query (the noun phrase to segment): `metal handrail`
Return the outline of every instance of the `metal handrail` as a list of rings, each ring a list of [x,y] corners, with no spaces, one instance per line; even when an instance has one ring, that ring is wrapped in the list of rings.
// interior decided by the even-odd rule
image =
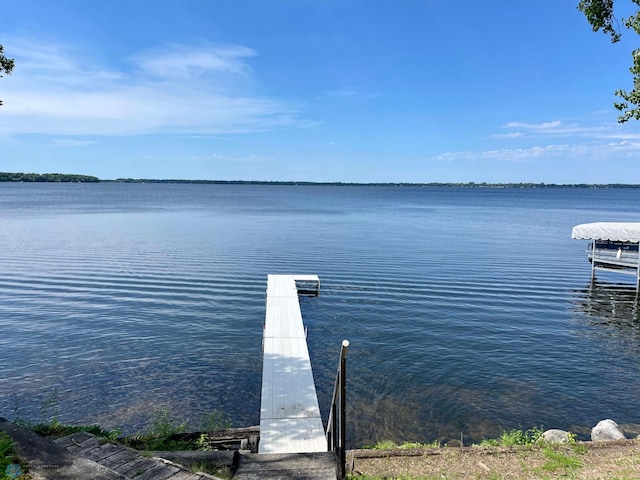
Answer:
[[[341,346],[340,358],[338,366],[327,427],[326,437],[328,451],[333,451],[337,455],[341,471],[340,478],[344,479],[346,476],[346,452],[345,448],[346,440],[346,359],[349,341],[344,339]]]

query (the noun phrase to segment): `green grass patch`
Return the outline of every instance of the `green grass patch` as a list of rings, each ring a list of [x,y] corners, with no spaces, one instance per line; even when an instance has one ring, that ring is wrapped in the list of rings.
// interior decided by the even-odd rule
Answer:
[[[217,478],[228,480],[230,480],[233,478],[232,473],[226,470],[222,470],[205,462],[197,462],[189,466],[189,471],[192,473],[200,473],[202,472],[208,474],[213,475]]]
[[[127,445],[138,450],[161,450],[165,451],[186,450],[212,450],[216,449],[208,442],[208,435],[204,432],[197,438],[186,438],[183,434],[187,431],[188,423],[184,422],[178,423],[173,420],[168,410],[163,409],[156,412],[149,426],[145,432],[136,434],[121,440]],[[226,415],[215,410],[202,416],[200,420],[200,429],[209,432],[231,427],[231,422]]]
[[[583,462],[579,459],[572,456],[566,455],[551,448],[546,448],[542,451],[547,459],[545,463],[542,467],[543,470],[550,472],[555,472],[559,470],[568,471],[573,471],[584,466]]]
[[[410,442],[406,442],[399,444],[389,440],[384,440],[372,445],[364,446],[363,449],[388,450],[404,449],[427,448],[440,448],[441,444],[438,440],[434,440],[434,441],[430,443]]]
[[[498,439],[489,439],[483,440],[477,445],[482,446],[501,446],[505,447],[538,445],[542,443],[544,430],[540,428],[535,427],[527,430],[513,429],[508,431],[504,430]]]
[[[0,432],[0,480],[11,480],[31,478],[27,473],[27,466],[20,459],[17,455],[14,448],[14,444],[12,440],[6,432]]]
[[[180,450],[190,450],[189,445],[193,443],[171,437],[173,437],[184,432],[187,426],[186,422],[176,423],[170,418],[170,414],[167,409],[163,409],[156,412],[145,433],[139,433],[124,439],[124,443],[133,448],[140,450],[165,450],[169,451]]]
[[[120,430],[106,430],[96,425],[74,425],[62,424],[55,418],[48,423],[41,423],[34,425],[25,425],[31,430],[41,436],[45,437],[60,438],[78,432],[86,432],[91,434],[114,442],[120,434]]]
[[[111,442],[118,441],[137,450],[212,450],[216,447],[208,442],[208,435],[205,433],[198,438],[185,433],[188,428],[188,422],[176,422],[169,410],[163,409],[156,411],[145,431],[126,437],[122,437],[121,429],[106,430],[96,425],[74,425],[64,424],[58,421],[60,398],[56,388],[42,400],[40,406],[40,421],[37,423],[26,420],[22,413],[22,409],[17,402],[14,408],[14,423],[45,437],[60,438],[78,432],[86,432]],[[224,413],[214,410],[202,415],[197,423],[200,432],[210,432],[231,428],[231,420]]]
[[[358,474],[348,474],[346,478],[348,480],[442,480],[443,476],[430,476],[432,475],[424,476],[396,476],[392,477],[382,476],[356,475]]]

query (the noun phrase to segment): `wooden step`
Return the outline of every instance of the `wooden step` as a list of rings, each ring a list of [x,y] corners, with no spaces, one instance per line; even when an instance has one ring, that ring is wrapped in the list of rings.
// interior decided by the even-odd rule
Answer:
[[[111,443],[85,432],[78,432],[56,440],[56,444],[66,449],[72,454],[92,461],[120,475],[123,479],[150,480],[203,480],[213,477],[209,477],[190,472],[180,465],[160,458],[146,456],[136,450],[117,444]]]
[[[316,452],[311,453],[269,454],[240,454],[234,480],[281,480],[285,479],[308,480],[337,480],[337,464],[335,455],[331,452]]]
[[[29,472],[35,478],[41,479],[70,480],[84,480],[88,479],[99,480],[122,480],[127,478],[96,462],[73,454],[60,445],[31,431],[21,427],[3,418],[0,418],[0,431],[6,432],[13,440],[15,449],[20,459],[29,465]]]

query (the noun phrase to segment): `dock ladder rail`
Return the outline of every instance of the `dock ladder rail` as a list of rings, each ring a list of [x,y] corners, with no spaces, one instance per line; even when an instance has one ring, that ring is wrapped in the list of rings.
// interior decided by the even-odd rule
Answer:
[[[340,356],[331,404],[331,407],[326,431],[327,447],[328,451],[334,452],[337,456],[340,468],[340,478],[346,478],[346,451],[345,447],[346,441],[346,360],[349,344],[349,340],[343,340],[341,347]]]

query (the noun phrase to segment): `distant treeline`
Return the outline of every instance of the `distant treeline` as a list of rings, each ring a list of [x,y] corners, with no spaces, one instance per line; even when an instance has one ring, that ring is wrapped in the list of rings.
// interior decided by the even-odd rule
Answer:
[[[29,173],[16,173],[0,172],[0,182],[97,182],[101,181],[97,177],[84,175],[72,174],[48,173],[43,174]]]
[[[282,181],[248,181],[236,180],[232,181],[220,180],[196,180],[174,179],[143,179],[119,178],[114,180],[100,180],[104,182],[131,183],[165,183],[188,184],[224,184],[247,185],[258,185],[323,186],[393,186],[402,187],[406,186],[413,187],[455,187],[478,188],[584,188],[588,189],[601,188],[640,188],[640,184],[559,184],[537,183],[489,183],[485,182],[481,183],[470,182],[464,183],[444,183],[440,182],[420,183],[414,183],[410,182],[398,183],[383,182],[377,183],[337,182]]]
[[[119,178],[114,180],[102,180],[93,176],[73,174],[48,173],[44,174],[26,173],[14,173],[0,172],[0,182],[79,182],[132,183],[171,184],[213,184],[236,185],[278,185],[301,186],[370,186],[415,187],[453,187],[476,188],[582,188],[586,189],[605,188],[640,188],[640,184],[578,184],[520,183],[489,183],[485,182],[447,183],[440,182],[420,183],[405,182],[401,183],[377,182],[373,183],[339,182],[280,181],[254,181],[232,180],[154,179]]]

